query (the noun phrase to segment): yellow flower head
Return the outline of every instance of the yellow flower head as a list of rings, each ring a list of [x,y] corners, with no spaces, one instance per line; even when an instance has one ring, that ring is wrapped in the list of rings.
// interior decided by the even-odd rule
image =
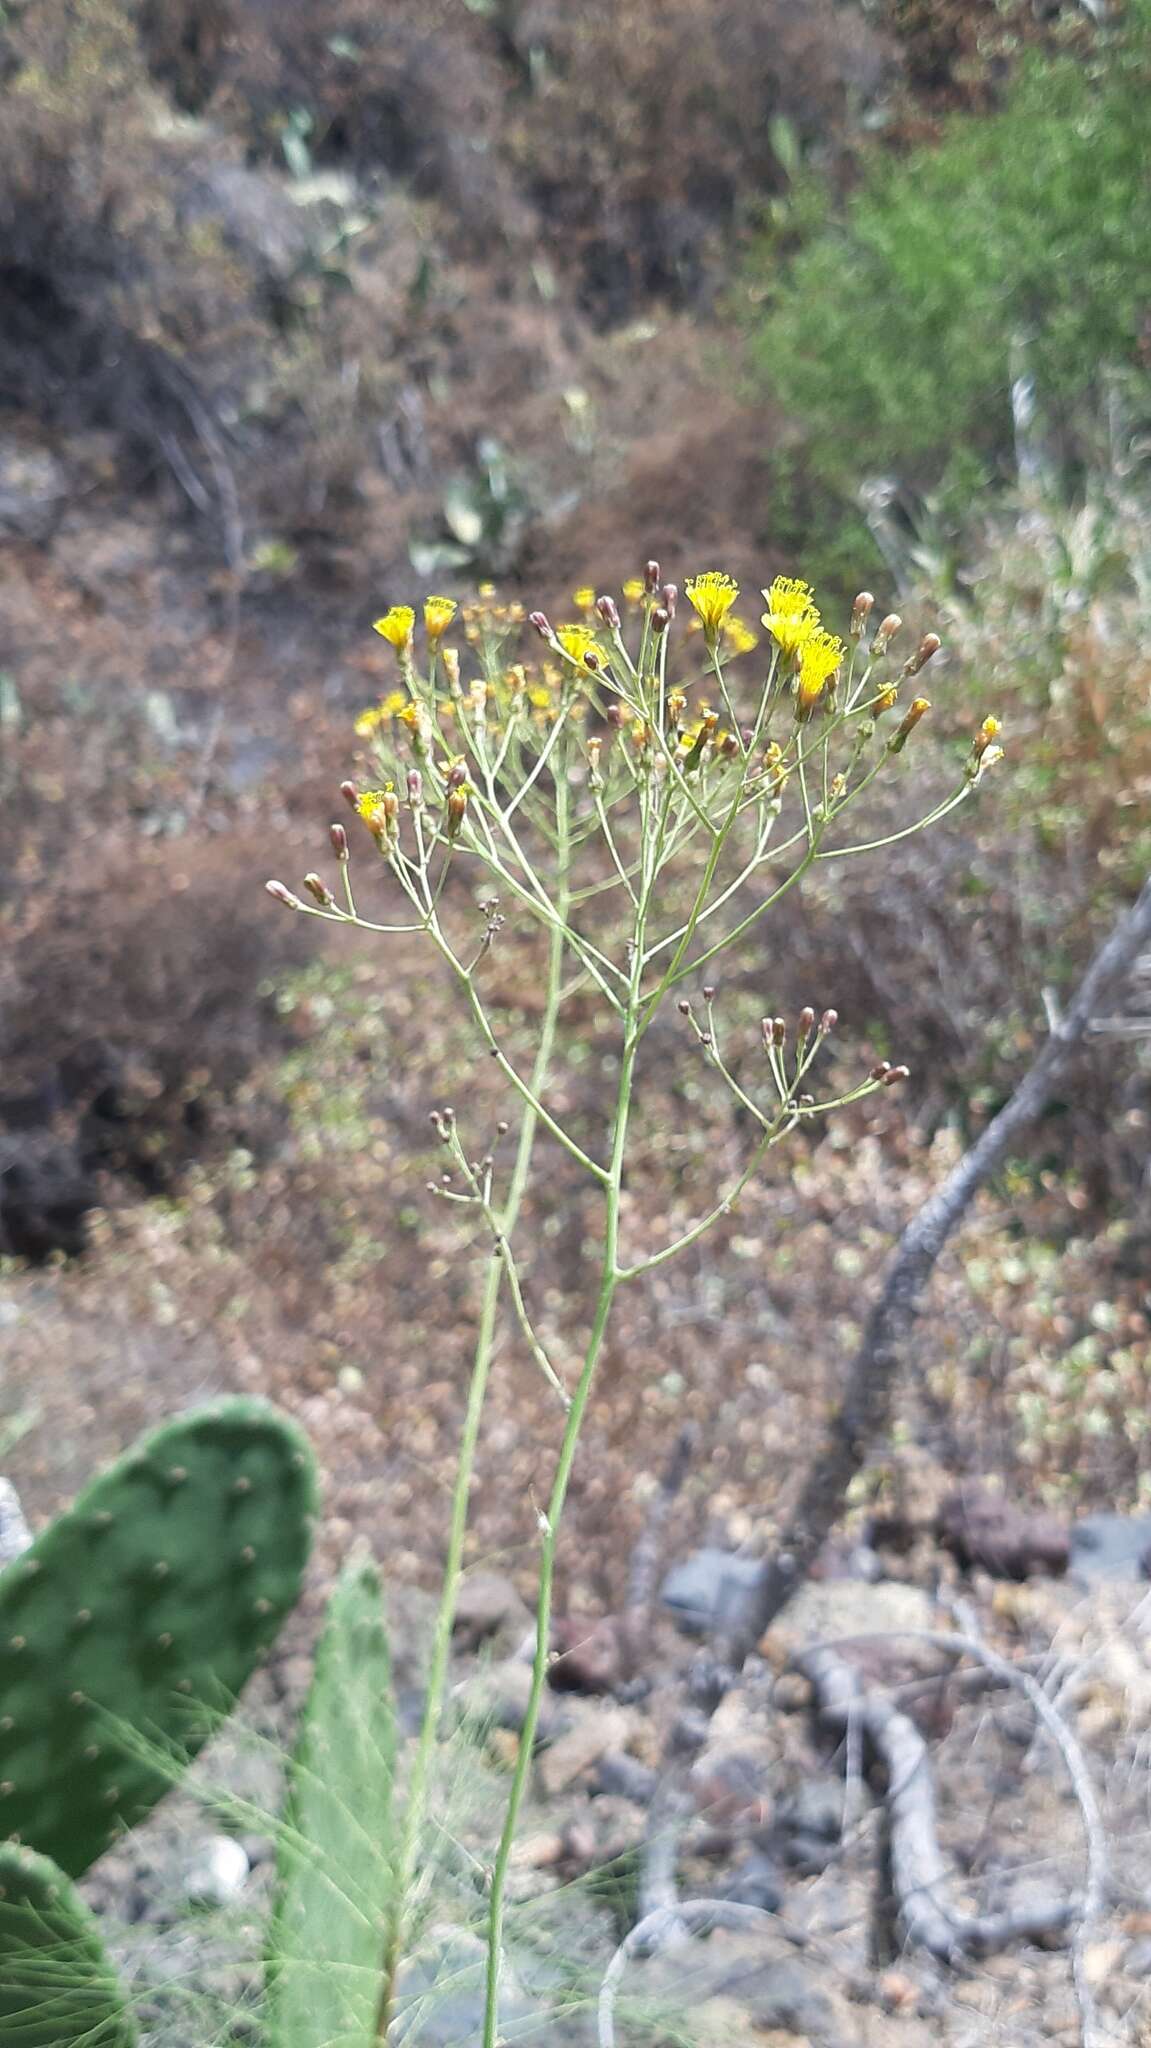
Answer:
[[[597,651],[595,633],[585,625],[572,624],[563,626],[557,630],[556,639],[569,658],[582,666],[586,655],[590,651]]]
[[[622,584],[622,593],[628,604],[639,605],[644,599],[646,587],[643,578],[630,578]]]
[[[434,644],[440,639],[454,618],[458,609],[456,601],[442,596],[428,596],[424,602],[424,623],[428,639]]]
[[[805,643],[820,627],[820,614],[815,605],[811,586],[803,580],[778,576],[763,594],[768,607],[761,622],[773,636],[783,656],[793,658],[799,654]]]
[[[723,634],[725,646],[729,654],[734,657],[753,650],[758,644],[758,637],[745,621],[735,615],[731,615],[723,621]]]
[[[582,586],[573,593],[573,604],[581,613],[590,614],[594,609],[596,601],[596,594],[593,588],[589,586]]]
[[[415,621],[415,614],[412,607],[400,605],[391,607],[385,615],[374,622],[374,630],[391,643],[398,653],[407,653],[412,645]]]
[[[357,716],[354,725],[354,732],[358,737],[369,738],[386,722],[388,715],[382,704],[376,707],[366,709]]]
[[[727,614],[738,596],[739,586],[729,575],[716,571],[711,571],[686,580],[684,588],[689,601],[700,619],[709,642],[714,643]]]
[[[802,643],[799,654],[798,689],[798,702],[801,715],[812,709],[822,694],[827,683],[841,665],[846,651],[842,641],[819,627],[810,632]]]

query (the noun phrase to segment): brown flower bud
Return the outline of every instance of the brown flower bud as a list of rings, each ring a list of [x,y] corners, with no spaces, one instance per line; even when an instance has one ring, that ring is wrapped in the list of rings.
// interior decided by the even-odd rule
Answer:
[[[661,634],[667,630],[670,622],[670,615],[664,606],[660,605],[653,608],[651,615],[652,630],[657,634]]]
[[[890,1062],[880,1061],[870,1070],[868,1078],[873,1082],[883,1082],[892,1070]]]
[[[447,829],[449,838],[456,838],[466,814],[468,799],[467,788],[457,787],[450,790],[447,799]]]
[[[660,594],[663,607],[668,613],[669,618],[675,619],[678,599],[678,586],[673,582],[668,582],[662,585]]]
[[[892,613],[886,616],[881,623],[876,636],[873,650],[876,655],[881,655],[886,652],[888,646],[900,629],[903,623],[900,615]]]
[[[811,1033],[815,1023],[815,1014],[813,1008],[806,1006],[801,1012],[798,1021],[798,1032],[800,1037],[805,1038]]]
[[[942,642],[937,634],[929,633],[924,635],[916,652],[905,665],[903,673],[909,678],[918,675],[922,669],[941,648]]]
[[[655,560],[649,560],[645,566],[645,587],[650,594],[654,594],[659,588],[661,581],[661,573],[660,564]]]
[[[446,780],[449,791],[455,791],[466,781],[467,777],[466,763],[461,759],[453,762],[448,769]]]
[[[422,802],[423,787],[421,771],[414,769],[409,769],[406,776],[406,784],[408,800],[413,809],[419,806]]]
[[[826,1036],[835,1030],[838,1020],[838,1013],[834,1008],[829,1008],[822,1013],[819,1023],[819,1030],[820,1036]]]
[[[340,792],[349,808],[358,814],[360,796],[356,785],[349,779],[340,784]]]
[[[865,590],[857,594],[854,600],[849,631],[852,638],[860,638],[865,630],[866,622],[875,602],[874,594]]]
[[[535,610],[528,614],[528,623],[546,640],[551,641],[554,636],[549,620],[543,611]]]
[[[626,723],[624,709],[618,703],[610,703],[606,709],[605,716],[608,724],[617,729],[621,728]]]
[[[596,602],[595,609],[599,617],[610,630],[617,630],[620,625],[620,613],[614,599],[606,594],[599,597]]]
[[[334,903],[334,898],[320,876],[314,872],[309,872],[304,877],[304,885],[317,903],[326,908],[332,907]]]
[[[885,1087],[904,1081],[910,1077],[910,1069],[905,1065],[898,1065],[890,1068],[883,1078],[883,1083]]]
[[[339,861],[346,862],[349,858],[349,843],[345,829],[340,823],[333,823],[329,829],[329,836],[333,852]]]
[[[775,1017],[772,1024],[772,1037],[773,1043],[777,1048],[783,1046],[786,1040],[786,1020],[781,1017]]]
[[[703,986],[702,993],[705,1002],[709,1003],[713,1002],[716,994],[716,989],[714,985],[709,984]]]

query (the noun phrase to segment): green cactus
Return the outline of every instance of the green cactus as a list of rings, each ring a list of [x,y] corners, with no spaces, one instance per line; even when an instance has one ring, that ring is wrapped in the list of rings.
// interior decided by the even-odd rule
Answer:
[[[331,1597],[290,1777],[278,1861],[278,1891],[268,1948],[269,2048],[371,2048],[375,2042],[388,1926],[394,1905],[392,1798],[396,1742],[389,1657],[378,1575],[373,1565],[354,1561],[346,1568]]]
[[[264,1404],[231,1399],[174,1420],[146,1438],[97,1480],[0,1577],[0,1838],[27,1843],[76,1876],[156,1803],[218,1725],[296,1600],[310,1543],[315,1497],[314,1463],[305,1437],[281,1415]]]
[[[6,2048],[133,2048],[138,2036],[114,1971],[105,1954],[94,1918],[63,1872],[47,1858],[13,1844],[0,1844],[0,2039]]]

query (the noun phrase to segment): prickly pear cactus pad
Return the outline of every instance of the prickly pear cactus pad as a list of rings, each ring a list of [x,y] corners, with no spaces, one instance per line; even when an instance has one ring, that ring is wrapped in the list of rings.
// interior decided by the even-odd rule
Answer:
[[[278,1891],[268,1945],[268,2048],[372,2048],[376,2041],[388,1923],[395,1904],[395,1848],[392,1823],[395,1735],[390,1666],[378,1574],[370,1563],[354,1561],[345,1569],[331,1597],[297,1747],[292,1760],[277,1861]]]
[[[0,1845],[0,2039],[6,2048],[132,2048],[138,2037],[114,1971],[102,1947],[96,1921],[65,1875],[48,1859],[12,1844]]]
[[[156,1803],[225,1715],[297,1597],[315,1516],[315,1468],[307,1440],[283,1417],[264,1404],[232,1399],[180,1417],[149,1436],[103,1475],[0,1576],[0,1838],[24,1842],[76,1876]]]

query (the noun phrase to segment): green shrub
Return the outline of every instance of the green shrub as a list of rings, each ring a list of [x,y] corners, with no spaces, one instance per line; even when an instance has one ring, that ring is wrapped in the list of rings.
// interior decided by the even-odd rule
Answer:
[[[761,248],[752,291],[769,305],[754,345],[763,372],[810,432],[809,469],[848,495],[864,466],[889,468],[916,485],[940,485],[957,498],[993,475],[1012,445],[1012,362],[1023,345],[1027,369],[1059,416],[1064,448],[1073,450],[1075,406],[1092,387],[1100,366],[1138,363],[1146,349],[1151,220],[1143,203],[1149,160],[1147,96],[1151,86],[1151,0],[1131,0],[1122,22],[1098,38],[1091,52],[1033,58],[1023,66],[999,113],[947,123],[938,145],[919,147],[904,157],[876,156],[846,209],[774,276],[762,277],[771,253]]]

